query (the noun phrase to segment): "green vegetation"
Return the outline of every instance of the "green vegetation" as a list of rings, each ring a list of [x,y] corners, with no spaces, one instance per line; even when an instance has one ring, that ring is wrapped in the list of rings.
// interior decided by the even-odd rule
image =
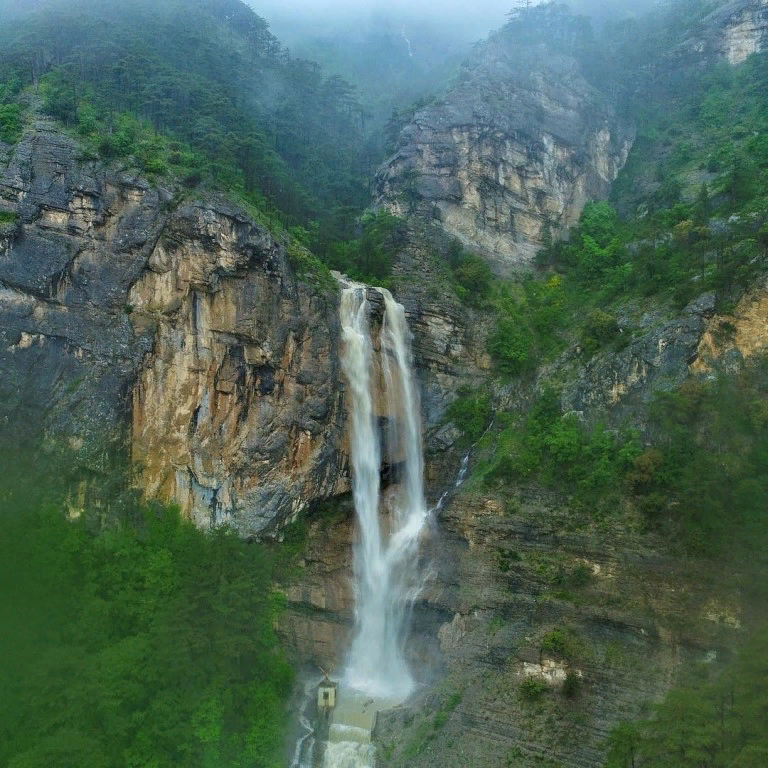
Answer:
[[[677,392],[658,394],[651,414],[660,432],[652,448],[635,457],[625,481],[650,524],[673,528],[670,533],[683,541],[689,551],[706,556],[746,557],[765,563],[768,529],[764,503],[768,489],[766,466],[768,447],[766,402],[768,362],[764,358],[738,376],[721,375],[711,380],[691,380]]]
[[[286,244],[286,254],[289,262],[293,267],[299,277],[314,283],[320,291],[332,291],[337,289],[338,285],[327,266],[309,250],[294,239]],[[295,234],[295,227],[291,232]]]
[[[493,636],[500,630],[505,626],[506,622],[502,617],[498,616],[494,616],[488,624],[487,630],[489,635]]]
[[[641,511],[648,527],[659,529],[690,553],[707,556],[761,557],[768,542],[768,526],[763,502],[768,492],[768,475],[765,470],[768,447],[764,426],[768,417],[765,406],[768,361],[760,360],[739,375],[692,379],[678,391],[658,393],[651,410],[653,445],[645,448],[634,431],[610,431],[601,426],[587,427],[573,414],[562,414],[557,391],[544,391],[526,416],[497,414],[501,428],[491,432],[481,442],[475,476],[487,486],[499,488],[532,479],[571,494],[571,508],[587,511],[592,518],[615,517],[627,502]],[[561,574],[560,585],[580,586],[588,582],[588,573]],[[456,414],[470,411],[471,397],[457,401]],[[474,430],[470,421],[456,418],[456,423]]]
[[[497,555],[498,568],[503,573],[508,573],[512,568],[514,564],[523,561],[520,555],[516,550],[500,549]]]
[[[15,143],[20,139],[22,132],[22,124],[21,119],[22,113],[21,106],[17,104],[2,104],[0,107],[0,141],[11,144]]]
[[[540,647],[541,651],[549,653],[560,659],[570,662],[580,660],[584,660],[588,652],[587,647],[583,640],[573,629],[566,627],[552,630],[543,636],[540,641]]]
[[[190,187],[202,182],[243,196],[284,225],[308,225],[341,206],[359,212],[368,202],[366,178],[372,160],[360,119],[363,109],[352,86],[338,76],[327,76],[314,64],[292,59],[270,32],[265,21],[239,0],[207,0],[192,5],[171,0],[159,4],[141,0],[120,3],[92,0],[76,5],[55,2],[43,13],[7,23],[0,33],[0,82],[26,86],[39,82],[45,110],[86,137],[104,158],[134,156],[146,172],[162,174],[176,167]]]
[[[726,768],[762,768],[768,758],[768,719],[764,716],[768,705],[768,631],[761,629],[743,648],[737,658],[723,668],[716,664],[706,664],[692,671],[689,677],[667,695],[663,702],[653,706],[651,717],[634,723],[623,723],[614,729],[607,742],[608,754],[605,768],[629,768],[635,764],[652,767],[672,766],[679,768]]]
[[[634,458],[643,452],[634,433],[617,434],[599,425],[587,429],[574,414],[562,414],[558,392],[548,389],[538,399],[529,413],[523,417],[501,414],[502,430],[487,436],[484,443],[495,448],[487,458],[478,460],[475,473],[489,486],[510,485],[534,477],[547,485],[560,488],[573,494],[573,505],[590,508],[593,515],[615,513],[617,504],[616,494],[620,491],[623,475],[631,469]]]
[[[18,214],[12,212],[4,211],[0,211],[0,231],[6,230],[10,229],[15,226],[18,220]]]
[[[552,275],[545,280],[536,280],[529,276],[520,284],[502,282],[496,285],[491,302],[496,318],[496,329],[489,337],[487,344],[488,350],[503,374],[519,374],[532,369],[538,364],[552,358],[564,348],[563,327],[565,323],[565,296],[562,278],[558,275]]]
[[[0,141],[9,144],[14,144],[22,137],[22,122],[23,108],[18,99],[21,88],[21,82],[17,79],[12,79],[6,82],[0,81]]]
[[[439,731],[443,729],[451,715],[461,701],[462,695],[460,691],[455,691],[442,700],[440,706],[434,714],[422,720],[418,725],[409,735],[401,756],[402,764],[406,765],[423,752],[438,735]],[[411,721],[406,719],[404,726],[409,728]]]
[[[454,239],[449,245],[447,255],[448,264],[451,270],[457,295],[462,302],[474,307],[483,307],[490,295],[494,278],[490,268],[484,259],[477,255],[465,250],[459,241]]]
[[[768,145],[763,138],[768,128],[768,55],[759,53],[737,68],[724,63],[712,65],[704,75],[691,73],[686,80],[659,83],[652,99],[642,97],[634,107],[640,131],[628,164],[614,186],[613,203],[588,204],[568,243],[557,242],[539,254],[539,263],[565,272],[570,291],[577,289],[592,296],[591,303],[604,306],[615,300],[656,295],[682,306],[705,290],[716,290],[722,302],[749,283],[766,264],[768,241],[764,234],[768,193]],[[619,219],[615,205],[626,214]]]
[[[395,216],[387,210],[382,210],[376,213],[367,212],[360,221],[361,235],[355,238],[344,239],[344,216],[338,223],[339,229],[334,233],[326,228],[319,233],[314,246],[325,262],[332,268],[343,272],[356,280],[366,281],[379,285],[386,282],[391,275],[393,263],[400,249],[405,245],[407,231],[405,221]]]
[[[462,431],[466,442],[473,442],[479,439],[490,425],[493,418],[493,408],[487,393],[479,390],[470,390],[465,388],[460,390],[458,398],[451,404],[446,413],[446,418],[454,422]]]
[[[444,726],[451,714],[456,708],[461,701],[463,695],[459,692],[454,692],[443,702],[438,710],[435,714],[433,721],[433,726],[435,730],[442,728]]]
[[[277,562],[264,546],[246,543],[224,528],[206,534],[180,519],[175,510],[158,506],[144,507],[125,498],[87,502],[81,510],[65,495],[54,493],[56,473],[33,473],[31,463],[3,455],[0,494],[0,732],[0,764],[11,768],[56,767],[103,768],[239,765],[260,768],[281,765],[286,701],[291,689],[292,671],[279,652],[273,626],[280,604],[271,588]]]
[[[533,701],[537,700],[545,693],[549,690],[549,685],[544,679],[534,676],[528,676],[520,683],[520,693],[523,699],[529,701]]]

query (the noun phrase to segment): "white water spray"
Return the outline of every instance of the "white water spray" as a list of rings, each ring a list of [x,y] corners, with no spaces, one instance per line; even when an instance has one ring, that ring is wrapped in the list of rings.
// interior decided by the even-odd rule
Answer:
[[[418,544],[428,518],[423,492],[423,467],[419,401],[412,379],[409,333],[403,309],[386,290],[378,289],[384,299],[384,317],[381,330],[379,354],[375,356],[368,321],[368,303],[363,285],[344,289],[341,304],[341,319],[344,347],[342,366],[348,382],[353,493],[359,528],[359,537],[355,551],[356,596],[356,634],[350,653],[345,682],[349,687],[375,697],[400,701],[412,691],[414,684],[404,657],[404,645],[410,609],[422,585],[418,567]],[[397,469],[398,483],[390,503],[389,531],[381,531],[379,515],[380,500],[381,432],[375,408],[377,384],[381,385],[386,403],[387,425],[386,458],[391,470]]]
[[[409,57],[413,58],[413,53],[410,39],[406,35],[406,28],[404,24],[401,32],[401,36],[405,41],[407,45]]]
[[[306,681],[302,702],[298,714],[299,723],[304,732],[297,740],[290,768],[312,768],[314,760],[315,731],[307,716],[308,707],[322,678]]]

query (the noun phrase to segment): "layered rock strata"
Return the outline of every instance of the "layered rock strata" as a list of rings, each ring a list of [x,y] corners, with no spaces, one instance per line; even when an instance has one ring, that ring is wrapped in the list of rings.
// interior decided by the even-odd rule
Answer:
[[[17,146],[0,148],[0,210],[6,214],[0,226],[0,417],[31,434],[64,438],[75,454],[75,463],[89,472],[106,472],[108,455],[118,450],[133,457],[135,482],[148,497],[178,503],[184,514],[203,527],[229,522],[246,537],[275,529],[300,510],[349,489],[340,347],[337,288],[297,278],[282,245],[264,228],[228,202],[211,195],[195,202],[177,203],[171,191],[152,185],[138,176],[79,159],[77,144],[49,121],[40,118]],[[475,357],[462,310],[455,302],[409,293],[408,312],[428,428],[438,430],[459,382],[471,380]],[[380,325],[380,295],[371,290],[372,322]],[[381,401],[379,417],[393,419]]]
[[[750,55],[768,49],[768,2],[764,0],[732,0],[723,4],[700,22],[689,37],[672,51],[672,59],[701,63],[723,58],[734,65],[744,62]]]
[[[464,65],[459,82],[439,100],[418,111],[401,132],[397,152],[378,170],[377,201],[401,215],[420,210],[439,219],[444,229],[473,249],[482,248],[495,270],[502,274],[529,264],[547,236],[555,236],[577,220],[586,201],[604,197],[626,160],[634,135],[631,126],[622,123],[600,93],[582,75],[576,59],[541,46],[518,46],[513,35],[501,30],[475,52]]]
[[[257,534],[314,501],[346,489],[338,357],[339,335],[335,294],[297,280],[282,245],[235,207],[215,198],[175,206],[170,192],[131,175],[79,160],[77,144],[45,120],[39,120],[15,148],[4,148],[5,164],[0,166],[0,206],[9,221],[0,233],[0,353],[3,418],[33,432],[67,438],[82,465],[102,470],[111,447],[127,450],[134,458],[136,481],[148,497],[174,501],[200,526],[230,522],[245,536]]]
[[[245,535],[257,534],[274,523],[299,511],[313,502],[346,489],[342,443],[343,419],[338,366],[339,333],[334,294],[324,296],[311,286],[295,280],[286,264],[284,251],[266,231],[226,205],[182,205],[171,218],[129,296],[136,325],[154,324],[155,340],[152,354],[144,361],[133,389],[132,428],[133,457],[140,470],[142,487],[149,496],[175,500],[199,526],[229,522]]]

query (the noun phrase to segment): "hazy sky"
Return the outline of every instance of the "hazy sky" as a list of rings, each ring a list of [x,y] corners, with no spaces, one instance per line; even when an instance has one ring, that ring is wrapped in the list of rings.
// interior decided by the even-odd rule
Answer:
[[[336,26],[344,26],[354,19],[371,17],[380,14],[414,20],[425,20],[437,25],[453,26],[459,37],[475,40],[506,23],[508,11],[517,4],[514,0],[417,0],[292,0],[288,3],[283,0],[247,0],[256,11],[272,24],[276,34],[289,32],[289,28],[296,25],[306,28],[316,24],[318,33]],[[610,10],[621,15],[639,13],[655,4],[659,0],[572,0],[569,4],[575,11],[592,16],[601,15]]]
[[[512,5],[511,0],[481,0],[475,3],[457,0],[395,0],[291,0],[290,4],[277,0],[251,0],[251,4],[257,12],[261,12],[266,16],[268,10],[278,10],[285,14],[305,14],[329,16],[341,16],[366,15],[379,10],[438,19],[443,16],[448,16],[453,18],[477,16],[485,18],[494,18],[500,23],[504,22],[506,14]]]
[[[468,38],[475,39],[503,25],[511,5],[509,0],[481,0],[481,8],[465,0],[386,0],[293,0],[289,4],[277,0],[249,0],[252,7],[268,21],[272,23],[278,36],[285,26],[286,19],[303,26],[317,21],[318,32],[336,26],[343,26],[355,19],[363,19],[380,14],[414,20],[429,20],[439,25],[454,26]]]

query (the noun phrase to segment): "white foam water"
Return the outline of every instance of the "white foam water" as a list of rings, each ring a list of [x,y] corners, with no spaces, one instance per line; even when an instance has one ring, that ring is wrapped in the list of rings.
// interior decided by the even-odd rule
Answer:
[[[355,553],[356,601],[356,632],[344,681],[349,687],[376,697],[403,699],[413,690],[414,682],[405,661],[404,647],[410,609],[422,586],[418,566],[418,545],[428,519],[428,512],[423,495],[423,461],[419,401],[411,370],[410,336],[403,307],[385,289],[377,289],[383,298],[384,314],[376,360],[368,320],[368,304],[364,286],[352,286],[342,291],[341,318],[344,347],[342,366],[349,385],[350,441],[353,492],[359,532]],[[397,488],[390,501],[389,532],[383,531],[380,524],[382,436],[374,406],[377,382],[383,389],[388,420],[385,446],[387,464],[399,467]]]

